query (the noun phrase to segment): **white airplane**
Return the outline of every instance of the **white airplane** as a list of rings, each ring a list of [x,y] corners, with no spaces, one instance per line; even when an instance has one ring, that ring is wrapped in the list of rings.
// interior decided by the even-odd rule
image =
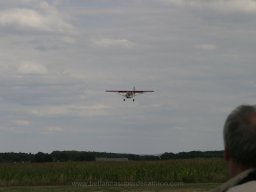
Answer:
[[[141,94],[147,92],[155,92],[152,90],[135,90],[135,88],[134,86],[132,90],[106,90],[106,92],[111,92],[118,93],[122,96],[126,98],[123,99],[124,102],[126,99],[133,99],[133,103],[135,101],[135,97],[137,94]]]

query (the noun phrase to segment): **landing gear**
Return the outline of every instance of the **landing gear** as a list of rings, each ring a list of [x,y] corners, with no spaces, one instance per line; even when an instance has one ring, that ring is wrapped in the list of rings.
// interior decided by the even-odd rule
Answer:
[[[133,103],[135,100],[136,99],[133,99]]]
[[[122,100],[125,101],[125,99]]]

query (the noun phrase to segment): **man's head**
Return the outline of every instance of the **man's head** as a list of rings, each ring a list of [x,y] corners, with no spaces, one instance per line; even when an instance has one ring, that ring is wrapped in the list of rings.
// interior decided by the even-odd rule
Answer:
[[[224,136],[225,154],[225,158],[229,163],[230,167],[230,175],[233,176],[237,174],[241,170],[252,168],[256,168],[256,106],[245,105],[241,105],[234,110],[227,118],[224,127]]]

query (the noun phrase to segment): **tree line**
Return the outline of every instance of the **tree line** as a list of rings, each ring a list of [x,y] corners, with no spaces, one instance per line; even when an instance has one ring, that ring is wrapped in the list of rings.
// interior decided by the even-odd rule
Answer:
[[[192,151],[188,152],[172,153],[165,152],[167,153],[164,153],[160,156],[162,160],[177,159],[184,159],[201,158],[222,158],[224,155],[224,151],[204,151],[206,152],[198,151]]]
[[[163,160],[180,159],[203,158],[214,158],[223,157],[223,151],[208,151],[204,152],[198,151],[185,152],[175,153],[166,152],[160,155],[139,155],[133,154],[113,153],[101,152],[79,151],[54,151],[51,153],[47,153],[39,152],[35,154],[29,153],[16,153],[12,152],[4,153],[0,153],[0,162],[56,162],[79,161],[94,161],[98,158],[126,158],[129,160],[133,160],[137,161],[144,160]]]

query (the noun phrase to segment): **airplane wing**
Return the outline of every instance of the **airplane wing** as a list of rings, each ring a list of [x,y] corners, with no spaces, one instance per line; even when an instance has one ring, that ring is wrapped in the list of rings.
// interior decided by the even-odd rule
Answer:
[[[136,93],[140,93],[151,92],[155,92],[152,90],[134,90],[136,91],[130,90],[106,90],[106,92],[110,92],[123,93],[131,92]]]
[[[137,96],[139,94],[145,93],[148,92],[155,92],[152,90],[135,90],[135,88],[134,86],[132,90],[106,90],[106,92],[112,92],[117,93],[123,96],[124,97],[126,97],[123,100],[124,102],[126,98],[129,99],[133,99],[134,102],[136,100],[134,99],[136,95]]]
[[[126,93],[131,91],[128,90],[106,90],[106,92],[110,92],[121,93]]]
[[[136,93],[140,93],[151,92],[155,92],[152,90],[137,90],[132,92]]]

